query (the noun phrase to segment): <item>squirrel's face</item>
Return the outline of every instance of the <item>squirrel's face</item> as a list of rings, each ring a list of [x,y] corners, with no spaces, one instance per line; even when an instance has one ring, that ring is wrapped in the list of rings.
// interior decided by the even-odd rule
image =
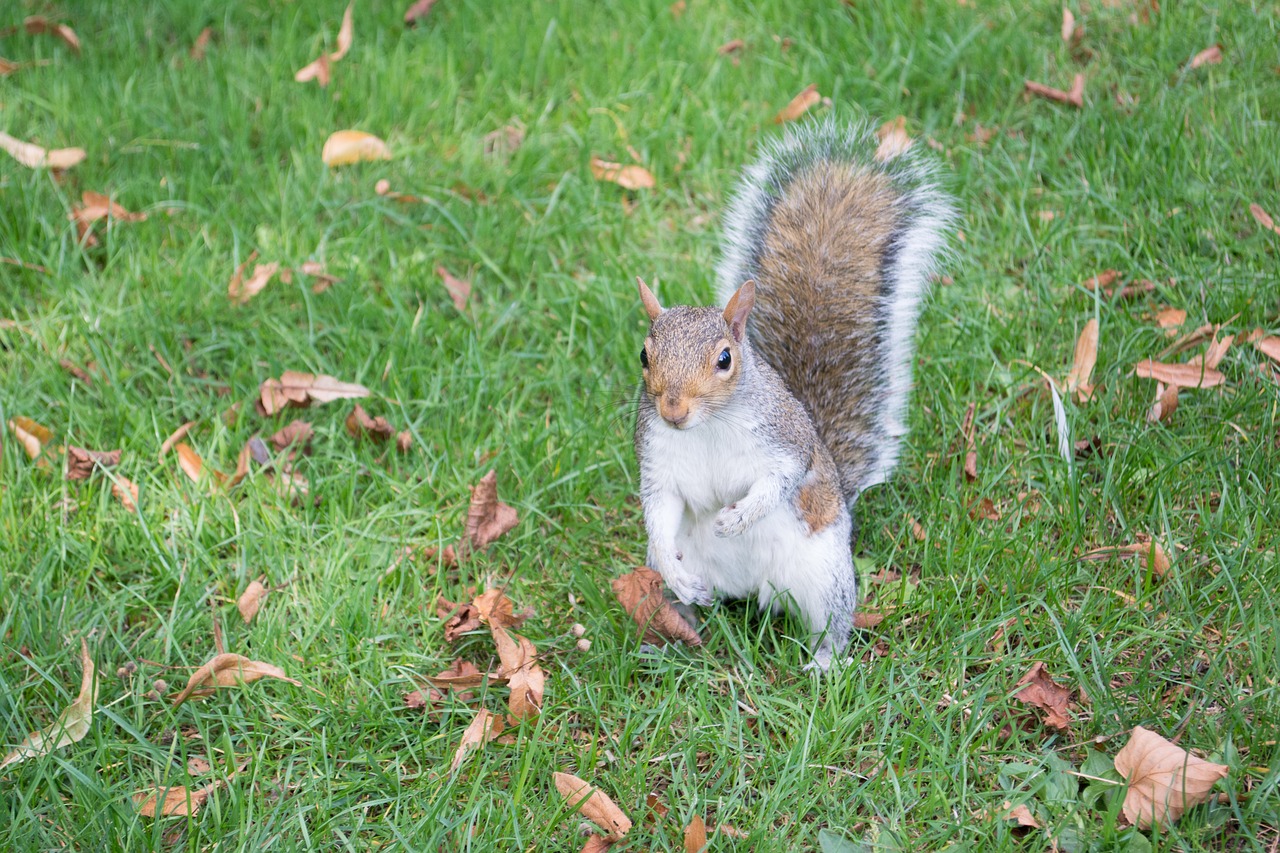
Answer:
[[[728,406],[739,383],[743,367],[742,348],[746,315],[750,308],[751,296],[743,302],[737,293],[726,309],[679,306],[664,310],[641,281],[641,295],[651,319],[651,326],[640,353],[645,393],[650,397],[663,421],[673,429],[691,429]]]

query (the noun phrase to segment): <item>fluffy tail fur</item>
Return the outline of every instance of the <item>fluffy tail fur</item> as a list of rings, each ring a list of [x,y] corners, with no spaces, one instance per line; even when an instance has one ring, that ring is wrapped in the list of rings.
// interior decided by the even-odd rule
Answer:
[[[868,124],[843,125],[830,120],[799,125],[769,147],[746,172],[726,215],[723,257],[717,272],[722,303],[748,278],[756,281],[756,303],[748,327],[753,344],[808,409],[839,470],[843,494],[851,507],[861,490],[886,480],[897,462],[902,439],[907,431],[905,411],[910,389],[915,326],[931,274],[937,265],[954,212],[949,198],[936,186],[930,163],[919,154],[920,145],[884,163],[874,160],[877,138]]]

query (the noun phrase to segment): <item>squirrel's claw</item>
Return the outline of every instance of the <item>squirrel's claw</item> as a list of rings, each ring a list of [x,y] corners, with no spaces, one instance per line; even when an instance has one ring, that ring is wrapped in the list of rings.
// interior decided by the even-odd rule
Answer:
[[[714,534],[721,538],[726,538],[740,535],[745,532],[749,524],[742,509],[735,503],[723,508],[718,512],[714,524]]]

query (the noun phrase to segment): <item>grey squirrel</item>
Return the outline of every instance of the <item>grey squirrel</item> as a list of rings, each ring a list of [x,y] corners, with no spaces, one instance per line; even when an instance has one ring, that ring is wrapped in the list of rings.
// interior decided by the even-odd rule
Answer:
[[[718,280],[723,307],[664,307],[639,279],[640,298],[652,324],[640,353],[643,376],[635,433],[650,567],[660,573],[671,592],[685,604],[711,604],[714,598],[756,597],[761,608],[793,607],[809,630],[814,666],[824,670],[848,647],[857,599],[857,577],[852,560],[853,506],[862,490],[886,480],[896,463],[906,427],[914,333],[921,302],[954,215],[950,199],[935,185],[930,164],[914,149],[880,161],[870,125],[842,125],[830,120],[795,127],[748,168],[727,211]]]

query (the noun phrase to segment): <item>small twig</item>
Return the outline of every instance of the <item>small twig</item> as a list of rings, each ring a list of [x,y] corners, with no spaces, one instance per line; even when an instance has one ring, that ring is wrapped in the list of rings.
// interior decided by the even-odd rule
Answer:
[[[1083,107],[1084,78],[1082,74],[1076,74],[1070,92],[1058,89],[1030,80],[1024,82],[1025,91],[1030,94],[1079,108]]]

